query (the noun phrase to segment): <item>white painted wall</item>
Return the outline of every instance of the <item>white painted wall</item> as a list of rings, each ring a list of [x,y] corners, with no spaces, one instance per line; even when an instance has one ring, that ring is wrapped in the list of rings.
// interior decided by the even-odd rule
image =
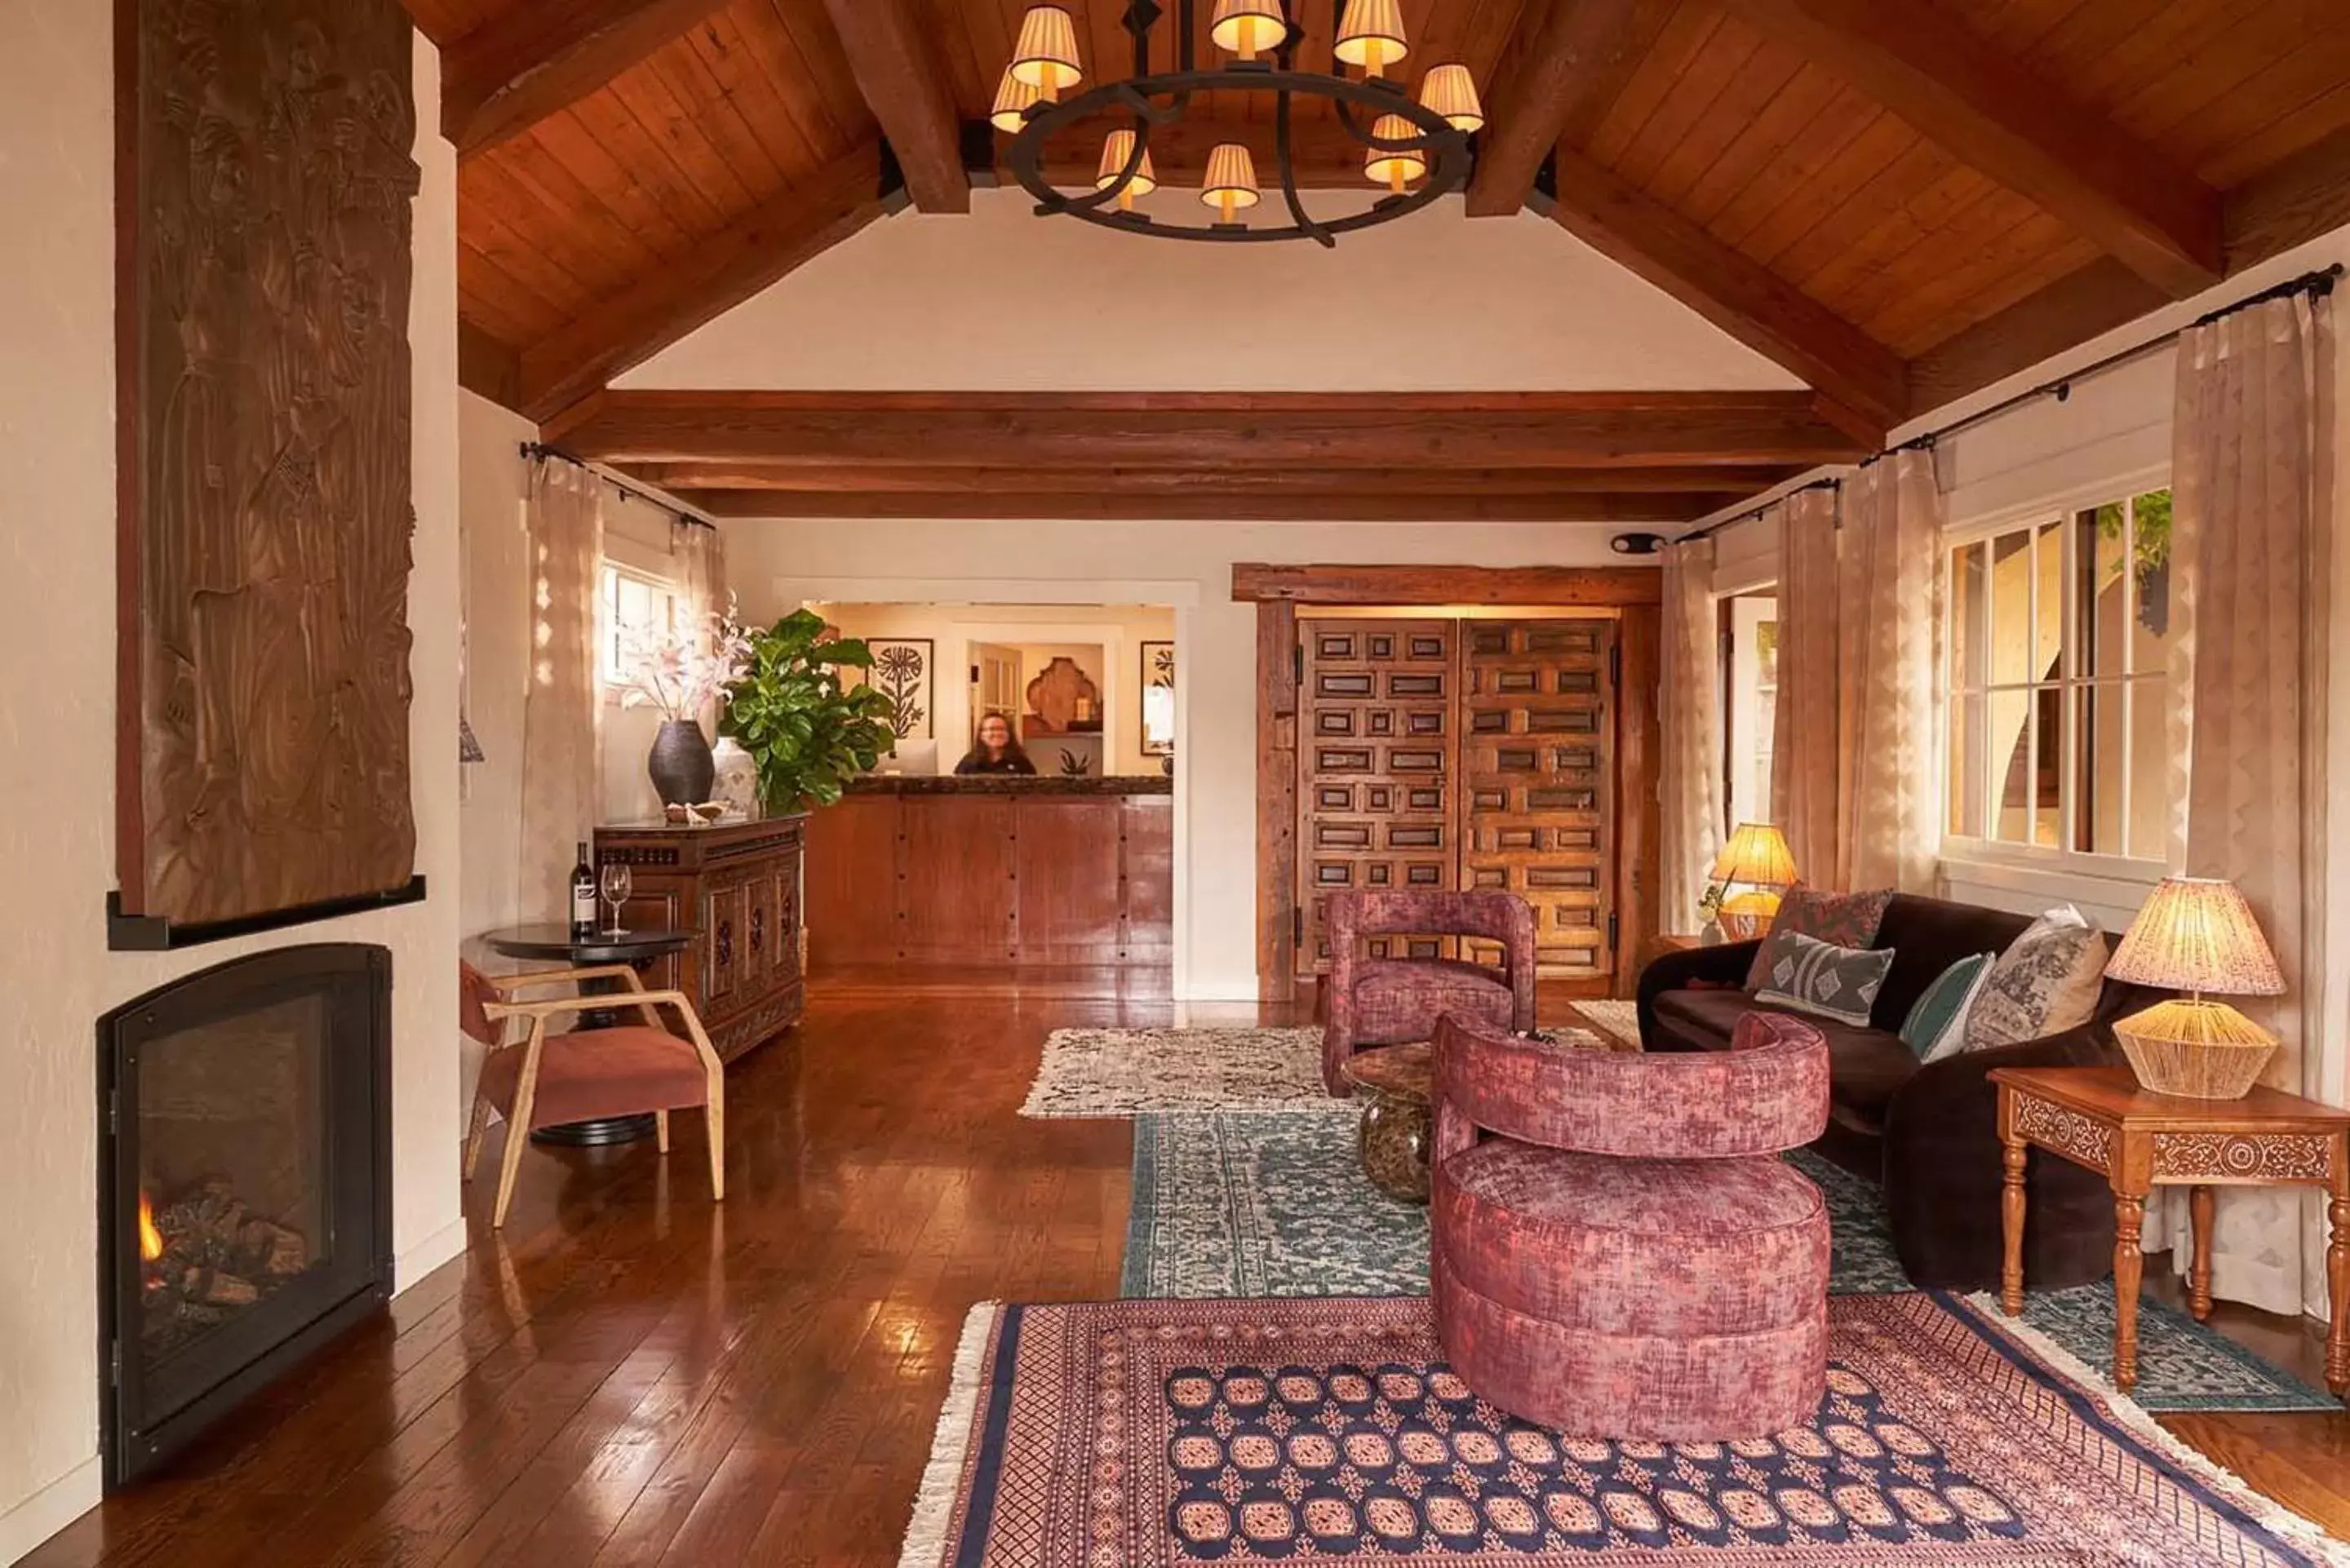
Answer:
[[[0,532],[0,660],[23,677],[0,724],[0,872],[16,896],[0,906],[0,950],[9,964],[5,1095],[0,1095],[0,1192],[6,1193],[8,1268],[0,1273],[0,1563],[12,1563],[99,1498],[95,1021],[103,1011],[175,977],[254,951],[308,940],[380,941],[394,952],[395,1239],[400,1284],[408,1284],[461,1250],[454,977],[459,838],[455,751],[457,589],[454,160],[437,134],[437,59],[420,38],[416,71],[423,192],[416,209],[416,272],[410,330],[414,360],[415,566],[411,584],[413,800],[428,903],[175,954],[112,954],[106,948],[103,899],[112,882],[115,618],[111,8],[85,0],[16,0],[0,56],[0,198],[14,223],[0,254],[0,334],[10,374],[0,375],[0,445],[21,457],[12,481],[12,524]]]
[[[1056,645],[1082,644],[1096,650],[1092,663],[1073,653],[1103,691],[1107,773],[1127,775],[1159,774],[1161,759],[1141,752],[1139,642],[1171,640],[1176,620],[1170,608],[1132,606],[978,606],[841,604],[815,607],[847,638],[930,639],[933,645],[932,709],[940,773],[949,773],[969,748],[974,720],[970,677],[970,648],[975,641],[1033,649],[1047,657]],[[1057,742],[1039,742],[1033,753],[1040,771],[1053,772]],[[1043,659],[1032,657],[1024,662],[1025,679],[1033,679],[1044,667]]]
[[[1332,252],[1307,243],[1236,246],[1144,241],[1069,219],[1037,219],[1024,192],[976,191],[969,217],[903,213],[875,223],[619,379],[620,387],[848,389],[1263,390],[1787,389],[1795,379],[1544,218],[1467,220],[1454,197],[1407,220],[1343,238]],[[1168,191],[1145,202],[1191,201],[1193,193]]]
[[[804,603],[859,602],[1024,605],[1157,604],[1173,607],[1179,670],[1176,818],[1176,988],[1188,1000],[1254,999],[1255,607],[1230,599],[1233,562],[1448,564],[1499,566],[1615,564],[1607,542],[1617,524],[1457,525],[972,521],[734,521],[726,524],[731,578],[746,615],[766,619]]]

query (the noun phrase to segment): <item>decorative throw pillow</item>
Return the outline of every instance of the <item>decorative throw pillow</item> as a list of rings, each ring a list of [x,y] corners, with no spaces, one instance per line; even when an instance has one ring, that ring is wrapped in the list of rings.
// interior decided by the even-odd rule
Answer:
[[[1798,933],[1840,947],[1863,950],[1871,947],[1893,894],[1890,889],[1842,895],[1814,889],[1798,884],[1784,896],[1768,936],[1751,967],[1745,987],[1750,992],[1760,992],[1778,958],[1772,943],[1783,933]]]
[[[1966,1019],[1988,978],[1998,955],[1987,952],[1957,961],[1929,984],[1912,1007],[1900,1030],[1900,1038],[1924,1064],[1959,1053],[1964,1045]]]
[[[1756,1000],[1864,1027],[1868,1025],[1874,1002],[1896,958],[1892,950],[1870,950],[1843,947],[1817,940],[1794,931],[1773,938],[1780,954],[1764,983],[1756,992]]]
[[[1971,1051],[2044,1038],[2086,1023],[2095,1015],[2109,951],[2102,931],[2069,905],[2045,913],[2014,940],[1994,963],[1966,1020],[1964,1050]]]

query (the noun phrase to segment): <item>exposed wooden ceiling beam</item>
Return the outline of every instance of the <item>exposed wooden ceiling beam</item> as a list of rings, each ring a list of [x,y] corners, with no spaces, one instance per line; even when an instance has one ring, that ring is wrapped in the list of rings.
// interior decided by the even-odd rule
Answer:
[[[615,462],[753,461],[815,465],[1162,467],[1231,470],[1367,466],[1469,470],[1801,464],[1851,461],[1873,447],[1820,415],[1814,394],[1781,392],[1431,393],[921,393],[629,390],[602,392],[548,427],[548,434],[584,456]]]
[[[1534,0],[1521,15],[1513,47],[1517,67],[1496,84],[1480,145],[1478,166],[1466,197],[1466,211],[1471,217],[1512,215],[1523,206],[1540,166],[1582,104],[1613,74],[1639,41],[1635,19],[1642,0]]]
[[[746,518],[923,518],[1112,521],[1236,521],[1620,523],[1627,524],[1681,524],[1735,504],[1751,492],[1674,494],[1564,492],[1553,496],[1336,492],[1281,496],[1196,488],[1188,493],[1081,495],[1058,491],[1030,493],[801,492],[729,490],[672,492],[681,501],[711,516]]]
[[[723,8],[725,0],[525,0],[508,6],[442,51],[442,121],[443,134],[464,159],[485,151],[592,93],[657,49]]]
[[[968,213],[972,187],[962,161],[960,121],[945,74],[932,49],[930,32],[916,18],[911,0],[825,0],[825,6],[844,47],[859,89],[896,156],[915,205],[925,213]]]
[[[1189,468],[1117,469],[1065,467],[836,465],[816,466],[739,462],[636,464],[623,472],[669,491],[772,491],[790,493],[902,493],[930,494],[1048,494],[1161,496],[1209,489],[1263,495],[1370,493],[1551,496],[1579,491],[1669,495],[1764,489],[1801,471],[1783,465],[1468,471],[1385,468],[1225,470]]]
[[[1930,0],[1729,0],[1757,26],[1860,88],[1966,164],[2043,206],[2148,281],[2181,298],[2209,286],[2222,275],[2220,202],[2216,192],[2052,84],[2030,72]]]
[[[1689,306],[1732,337],[1846,406],[1887,425],[1904,417],[1908,407],[1907,367],[1898,356],[1802,291],[1603,167],[1564,145],[1557,150],[1555,220],[1579,239]]]
[[[869,145],[828,165],[816,179],[788,191],[725,229],[699,242],[688,254],[602,301],[522,353],[521,383],[525,413],[545,420],[608,383],[614,377],[754,295],[891,209],[903,196],[884,194],[879,145]]]
[[[1912,415],[1928,413],[2171,303],[2166,294],[2111,258],[2103,258],[2064,277],[1918,356],[1911,364]],[[2223,245],[2230,275],[2350,223],[2350,129],[2345,129],[2230,190],[2225,195]]]

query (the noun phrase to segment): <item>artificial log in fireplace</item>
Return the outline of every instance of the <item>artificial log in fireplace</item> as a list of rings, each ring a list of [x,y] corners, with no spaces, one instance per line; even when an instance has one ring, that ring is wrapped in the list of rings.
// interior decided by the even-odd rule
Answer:
[[[101,1309],[107,1352],[101,1391],[109,1485],[120,1486],[156,1466],[318,1345],[383,1305],[390,1285],[389,1056],[390,953],[380,947],[336,944],[288,948],[203,971],[111,1012],[99,1024],[101,1159]]]

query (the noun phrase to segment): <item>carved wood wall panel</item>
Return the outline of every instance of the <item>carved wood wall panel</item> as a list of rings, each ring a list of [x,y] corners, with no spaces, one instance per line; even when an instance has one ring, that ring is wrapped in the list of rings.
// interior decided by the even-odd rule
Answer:
[[[1536,916],[1538,967],[1543,978],[1593,982],[1593,995],[1607,994],[1613,978],[1616,846],[1614,654],[1617,628],[1609,619],[1462,622],[1461,835],[1464,888],[1511,891],[1527,901]],[[1498,950],[1473,955],[1498,961]]]
[[[1302,973],[1326,972],[1329,961],[1324,915],[1326,895],[1339,890],[1447,890],[1458,888],[1457,728],[1458,704],[1457,628],[1450,619],[1314,620],[1299,625],[1302,680],[1298,697],[1298,860],[1303,933],[1295,959]],[[1373,938],[1369,947],[1378,956],[1434,956],[1439,944],[1418,937]]]
[[[410,20],[394,0],[119,0],[119,605],[118,873],[122,910],[187,925],[245,919],[402,888],[411,877],[416,838],[410,792],[408,583],[412,535],[409,324],[414,165]]]

